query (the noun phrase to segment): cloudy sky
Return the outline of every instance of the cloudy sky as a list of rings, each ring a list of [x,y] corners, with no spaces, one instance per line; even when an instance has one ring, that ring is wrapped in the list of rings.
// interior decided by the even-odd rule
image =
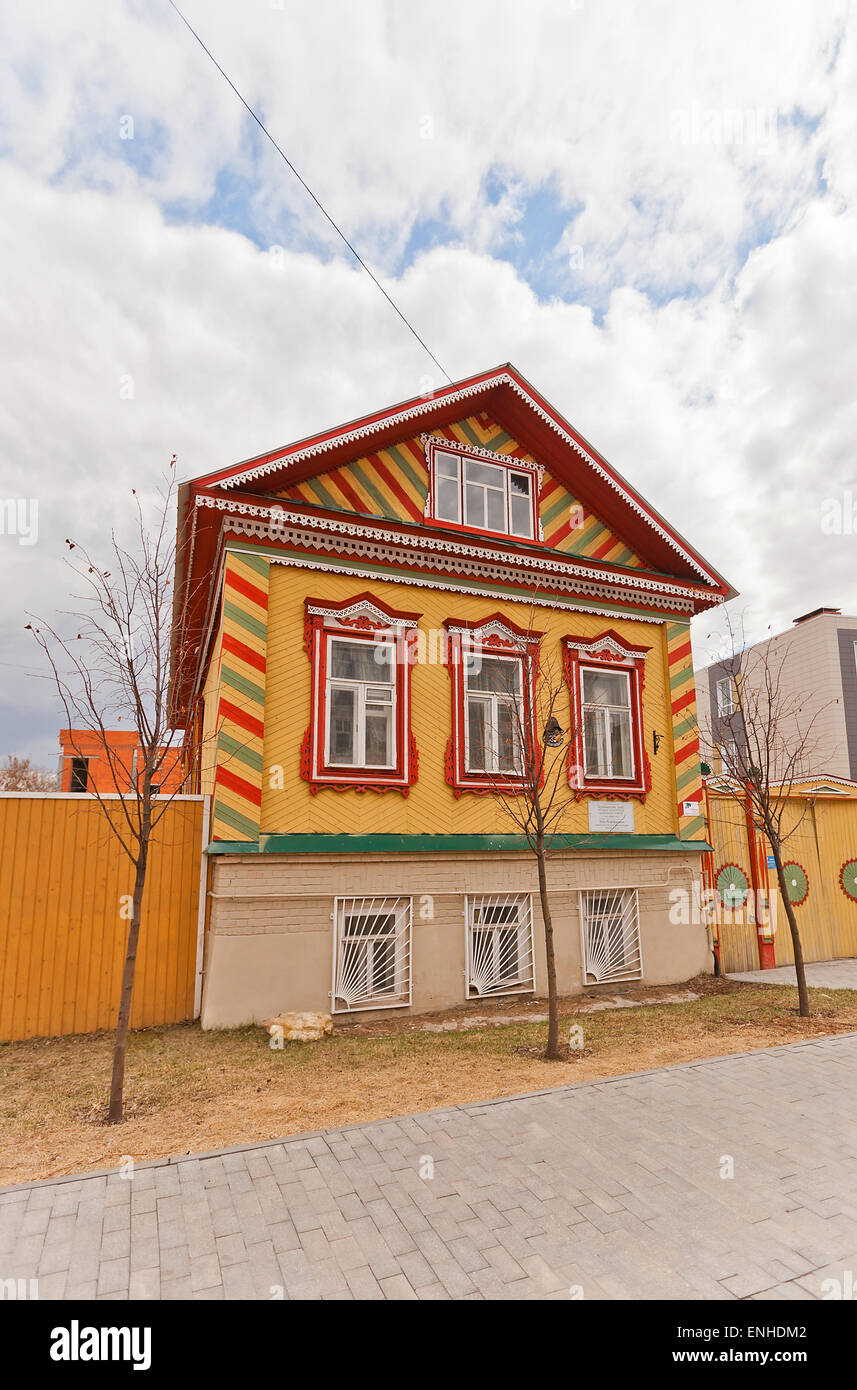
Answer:
[[[674,0],[433,0],[183,0],[187,18],[454,379],[510,359],[737,586],[750,632],[760,635],[823,603],[857,614],[857,276],[857,15],[839,0],[724,0],[705,6]],[[440,374],[335,236],[166,0],[46,0],[6,9],[0,52],[0,254],[3,268],[0,444],[3,472],[0,751],[54,761],[59,714],[24,630],[25,609],[49,616],[68,602],[63,537],[100,547],[127,519],[130,488],[151,489],[173,451],[188,478],[422,391]],[[693,624],[700,662],[716,649],[716,626],[704,615]],[[9,504],[20,499],[25,530],[38,501],[38,535],[12,534]]]

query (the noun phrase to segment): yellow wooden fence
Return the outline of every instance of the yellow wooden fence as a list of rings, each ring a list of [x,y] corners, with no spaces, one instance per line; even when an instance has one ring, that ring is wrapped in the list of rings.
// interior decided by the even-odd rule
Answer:
[[[127,902],[133,888],[133,868],[106,823],[94,796],[3,794],[0,798],[0,1041],[90,1032],[115,1027],[128,927]],[[154,834],[145,892],[131,1020],[134,1029],[193,1018],[197,991],[201,855],[206,806],[203,797],[174,798]]]
[[[791,831],[783,847],[787,883],[795,911],[805,960],[814,961],[857,956],[857,789],[846,783],[824,789],[824,784],[797,789],[791,797],[785,820],[786,829]],[[740,888],[743,879],[752,891],[754,879],[749,829],[743,805],[709,787],[708,797],[710,842],[714,848],[710,869],[711,883],[727,886],[732,866],[740,872],[731,876]],[[758,928],[751,914],[740,911],[722,913],[719,929],[721,966],[727,972],[759,969]],[[768,867],[769,846],[757,829],[757,881],[770,892],[774,912],[773,953],[776,966],[794,963],[791,936],[774,866]]]

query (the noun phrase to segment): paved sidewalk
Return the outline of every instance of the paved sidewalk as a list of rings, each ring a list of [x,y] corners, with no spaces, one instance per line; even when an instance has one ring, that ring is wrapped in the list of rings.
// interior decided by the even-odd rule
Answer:
[[[808,986],[832,989],[857,989],[857,959],[849,958],[822,962],[810,962],[805,965]],[[793,964],[770,969],[739,973],[729,972],[729,978],[742,981],[758,982],[765,984],[795,984],[795,973]]]
[[[546,1298],[806,1299],[831,1293],[823,1281],[857,1278],[857,1033],[503,1100],[353,1127],[194,1159],[176,1159],[138,1168],[132,1181],[112,1173],[0,1191],[0,1280],[38,1278],[39,1298],[541,1299]]]

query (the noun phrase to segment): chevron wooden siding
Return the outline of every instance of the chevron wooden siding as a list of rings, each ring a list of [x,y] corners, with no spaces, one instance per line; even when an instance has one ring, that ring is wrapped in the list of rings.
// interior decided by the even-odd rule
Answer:
[[[270,562],[262,557],[229,551],[225,559],[221,632],[215,781],[212,814],[212,839],[255,842],[259,837],[265,720]]]
[[[417,437],[306,480],[281,494],[284,498],[312,502],[331,509],[414,523],[422,522],[429,481],[422,443]],[[539,512],[546,545],[575,556],[638,568],[644,563],[557,480],[546,473],[540,493]],[[490,449],[504,456],[532,462],[532,456],[484,412],[433,432],[436,437],[464,445]]]
[[[451,689],[446,666],[423,660],[414,667],[412,685],[412,726],[419,753],[419,776],[406,799],[398,792],[322,791],[314,797],[300,774],[300,746],[310,718],[310,663],[303,650],[304,596],[340,601],[371,588],[392,608],[422,614],[419,625],[429,657],[432,650],[430,634],[441,630],[445,619],[460,616],[479,621],[499,611],[520,625],[529,622],[530,612],[526,605],[468,594],[459,595],[390,582],[371,585],[362,577],[298,570],[274,563],[271,568],[265,743],[265,778],[262,786],[262,833],[362,833],[421,834],[516,833],[516,828],[490,796],[464,795],[457,801],[444,778],[444,759],[451,728]],[[533,628],[545,630],[544,659],[561,668],[561,637],[569,632],[595,637],[610,626],[632,643],[651,646],[644,690],[645,747],[651,749],[651,730],[669,727],[663,625],[538,607],[532,613]],[[675,834],[675,794],[672,763],[665,742],[659,757],[651,757],[653,785],[644,805],[634,800],[635,830],[642,834]],[[572,834],[589,830],[586,799],[573,806],[562,828]],[[472,891],[480,891],[476,875]]]
[[[671,622],[666,625],[667,662],[670,706],[676,777],[677,814],[680,839],[705,839],[706,829],[702,805],[703,796],[694,676],[689,622]],[[700,806],[700,815],[688,816],[683,815],[683,802],[694,801]]]

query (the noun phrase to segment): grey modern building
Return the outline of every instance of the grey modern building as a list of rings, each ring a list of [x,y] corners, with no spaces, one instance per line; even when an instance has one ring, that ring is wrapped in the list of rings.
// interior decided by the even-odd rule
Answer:
[[[714,772],[728,770],[740,732],[733,714],[736,696],[733,677],[738,666],[742,678],[758,680],[768,655],[770,668],[781,671],[781,690],[788,701],[805,703],[806,718],[813,721],[813,773],[857,781],[857,616],[844,616],[839,608],[819,608],[794,620],[793,627],[746,649],[734,659],[717,662],[696,671],[697,707],[703,746],[715,748]]]

